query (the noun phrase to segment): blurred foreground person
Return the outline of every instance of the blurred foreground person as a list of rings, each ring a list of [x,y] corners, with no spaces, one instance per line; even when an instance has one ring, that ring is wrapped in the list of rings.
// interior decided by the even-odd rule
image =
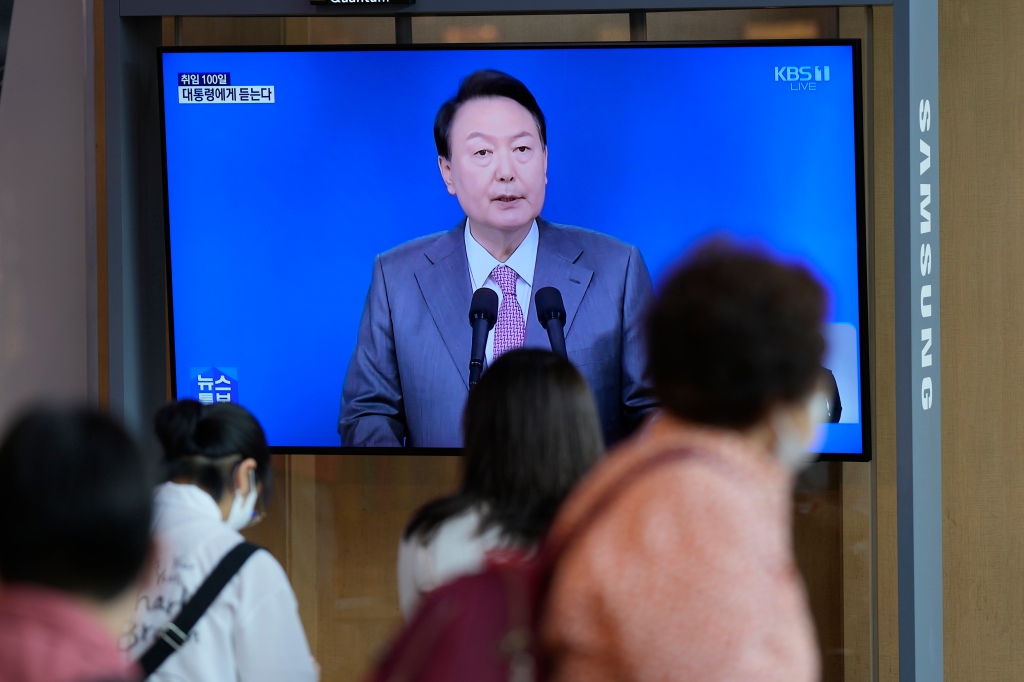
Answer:
[[[506,549],[530,551],[545,534],[560,505],[577,482],[604,453],[601,424],[591,391],[579,372],[567,360],[543,349],[518,349],[505,353],[490,366],[470,393],[463,419],[464,443],[464,472],[459,491],[429,503],[415,514],[404,531],[399,550],[398,571],[400,606],[407,619],[423,594],[459,576],[481,570],[488,555]]]
[[[200,616],[192,631],[183,638],[180,614],[229,553],[254,549],[238,532],[261,518],[256,511],[258,497],[268,495],[271,482],[269,449],[261,426],[251,414],[236,404],[224,403],[204,406],[195,401],[185,400],[164,406],[155,417],[156,432],[164,448],[165,482],[156,488],[155,523],[159,551],[155,568],[157,579],[143,590],[136,609],[134,626],[123,643],[130,656],[156,672],[148,679],[170,682],[280,681],[303,682],[316,679],[317,673],[299,617],[296,599],[284,570],[267,551],[256,551],[224,574],[230,579]]]
[[[106,682],[138,680],[137,670],[126,662],[116,645],[134,609],[136,595],[151,553],[151,534],[153,469],[121,427],[106,416],[87,410],[35,409],[15,420],[0,449],[0,680],[22,682]]]
[[[759,253],[715,242],[696,252],[668,281],[650,315],[647,329],[651,372],[662,412],[642,433],[613,452],[571,496],[553,526],[552,538],[572,536],[577,523],[591,517],[595,521],[575,538],[555,569],[541,635],[555,681],[596,681],[711,680],[718,682],[810,682],[820,677],[817,644],[804,586],[794,561],[791,533],[791,488],[795,472],[810,461],[807,451],[815,434],[823,342],[820,332],[826,307],[825,291],[805,268],[780,264]],[[685,454],[622,486],[616,485],[644,461],[675,451]],[[595,517],[593,508],[607,490],[625,488]]]

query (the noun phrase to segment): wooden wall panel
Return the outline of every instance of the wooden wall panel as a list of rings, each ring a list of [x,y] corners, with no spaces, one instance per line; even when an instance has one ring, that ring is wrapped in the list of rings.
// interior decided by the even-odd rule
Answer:
[[[1024,316],[1020,310],[1024,294],[1024,229],[1024,4],[1016,0],[943,0],[940,4],[940,120],[942,367],[945,632],[946,681],[997,681],[1024,680],[1024,457],[1024,422],[1018,413],[1024,402]]]
[[[872,197],[869,205],[871,252],[875,256],[868,273],[872,288],[874,343],[874,375],[873,380],[875,517],[876,607],[878,679],[882,682],[895,682],[898,678],[897,546],[896,503],[895,363],[894,198],[892,43],[893,19],[890,7],[872,9],[872,103],[868,112],[872,159]]]
[[[794,514],[793,541],[797,564],[804,579],[815,624],[821,653],[822,679],[828,682],[844,682],[845,676],[843,561],[843,465],[839,463],[819,463],[810,467],[799,476],[794,494]]]
[[[349,44],[387,44],[395,42],[396,32],[394,19],[387,17],[333,17],[299,18],[286,18],[286,44],[292,45]]]
[[[874,555],[873,544],[872,465],[868,463],[843,463],[842,468],[841,504],[840,511],[841,537],[840,541],[841,563],[840,567],[842,599],[841,608],[842,620],[841,624],[840,661],[843,668],[843,679],[851,682],[871,679],[875,649],[873,637],[874,608],[872,571]]]
[[[309,642],[321,669],[323,682],[346,682],[359,679],[381,647],[401,623],[397,597],[396,558],[400,532],[414,511],[425,502],[455,489],[459,481],[460,461],[457,457],[277,455],[272,460],[276,490],[265,521],[245,533],[248,539],[269,549],[286,570],[294,588]]]
[[[521,16],[417,17],[412,20],[413,40],[418,43],[537,42],[629,41],[629,23],[628,14],[614,14],[596,14],[541,16]]]
[[[806,8],[802,9],[773,9],[656,12],[647,13],[648,39],[653,41],[666,40],[687,40],[694,41],[727,40],[813,39],[833,37],[837,35],[838,14],[835,8]]]
[[[874,501],[876,463],[844,463],[842,474],[842,525],[843,659],[845,680],[872,680],[877,650],[874,637],[875,610],[875,516]],[[876,211],[878,164],[891,163],[891,157],[876,149],[875,132],[879,98],[885,107],[891,101],[876,94],[876,87],[885,85],[884,78],[879,85],[874,70],[877,46],[871,9],[865,8],[843,8],[839,14],[839,36],[845,38],[856,38],[862,40],[862,62],[865,127],[866,191],[865,204],[868,238],[869,288],[867,298],[869,309],[869,333],[875,333],[868,357],[861,360],[877,370],[877,365],[871,364],[886,350],[877,348],[879,326],[873,315],[879,295],[891,298],[891,290],[878,294],[870,272],[876,269],[876,262],[891,252],[891,243],[878,244],[876,220],[880,214]],[[879,414],[874,402],[872,418],[877,432],[880,421],[884,433],[886,416]],[[864,392],[877,396],[876,380]],[[872,438],[876,461],[879,456],[879,442]],[[883,238],[892,231],[884,226],[880,230]],[[885,457],[892,454],[883,445],[881,451]],[[881,217],[885,216],[883,203]]]
[[[180,21],[180,37],[182,46],[198,46],[271,45],[281,45],[285,43],[285,19],[278,17],[182,17]]]
[[[334,528],[324,527],[325,533],[320,536],[321,551],[328,553],[330,572],[318,581],[318,598],[327,605],[320,614],[321,646],[325,671],[337,671],[337,676],[324,679],[355,680],[401,621],[398,608],[396,571],[397,547],[402,528],[416,509],[429,500],[452,491],[457,487],[461,469],[461,459],[453,457],[381,457],[366,456],[325,459],[320,462],[317,473],[325,494],[317,513],[336,519]],[[330,637],[335,645],[326,647],[322,637]]]

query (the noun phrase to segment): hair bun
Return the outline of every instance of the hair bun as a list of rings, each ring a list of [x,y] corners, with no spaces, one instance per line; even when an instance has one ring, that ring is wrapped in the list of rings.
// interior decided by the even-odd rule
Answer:
[[[158,410],[154,418],[154,430],[163,448],[165,460],[173,460],[184,456],[198,453],[195,441],[195,434],[202,417],[203,405],[195,400],[187,399],[179,401],[172,402],[165,405]]]

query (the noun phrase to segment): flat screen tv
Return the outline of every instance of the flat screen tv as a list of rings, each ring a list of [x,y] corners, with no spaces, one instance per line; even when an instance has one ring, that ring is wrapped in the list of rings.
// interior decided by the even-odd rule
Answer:
[[[463,239],[468,212],[449,190],[434,139],[435,117],[466,76],[487,68],[518,78],[535,98],[546,125],[547,180],[540,210],[534,293],[543,284],[565,285],[568,357],[579,365],[614,359],[595,380],[604,392],[626,391],[622,358],[643,353],[624,335],[612,340],[586,338],[610,307],[630,317],[629,300],[595,300],[635,286],[645,266],[656,285],[687,249],[713,235],[725,235],[811,267],[831,291],[825,366],[835,377],[834,422],[823,425],[822,458],[868,460],[865,275],[859,45],[855,40],[771,43],[352,46],[240,49],[167,49],[162,52],[162,97],[174,394],[207,402],[238,401],[258,417],[275,452],[385,453],[404,445],[409,453],[451,452],[462,440],[456,416],[466,401],[471,331],[468,315],[474,285]],[[559,225],[581,226],[577,251],[545,257]],[[611,276],[591,265],[550,280],[555,264],[577,267],[589,257],[619,259]],[[525,344],[550,347],[527,294]],[[422,267],[450,267],[447,278],[423,274]],[[415,363],[427,364],[433,374],[417,378]],[[448,415],[431,422],[434,407]],[[515,155],[530,148],[516,142]]]

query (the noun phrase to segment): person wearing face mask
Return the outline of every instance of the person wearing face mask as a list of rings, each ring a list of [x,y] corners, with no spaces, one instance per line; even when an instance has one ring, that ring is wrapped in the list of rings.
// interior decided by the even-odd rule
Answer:
[[[148,679],[166,682],[279,681],[311,681],[319,676],[302,626],[294,593],[280,564],[267,551],[255,551],[241,565],[195,623],[184,644],[174,631],[184,607],[225,557],[244,540],[239,531],[261,519],[260,500],[270,493],[269,449],[260,423],[243,408],[231,403],[203,405],[190,399],[164,405],[155,416],[155,429],[164,451],[165,482],[156,488],[154,511],[158,550],[153,581],[139,594],[133,623],[121,642],[130,658],[142,661],[144,668],[156,642],[171,640],[175,644]]]
[[[556,544],[572,540],[556,567],[542,623],[542,643],[554,680],[598,682],[605,680],[685,680],[809,682],[820,678],[819,653],[805,589],[794,559],[791,534],[791,492],[795,473],[813,460],[822,398],[819,394],[824,343],[820,334],[827,303],[824,288],[805,267],[780,263],[759,252],[717,241],[699,248],[667,281],[647,321],[649,362],[661,410],[639,434],[613,451],[572,494],[555,521],[551,537]],[[636,475],[646,461],[654,467]]]

